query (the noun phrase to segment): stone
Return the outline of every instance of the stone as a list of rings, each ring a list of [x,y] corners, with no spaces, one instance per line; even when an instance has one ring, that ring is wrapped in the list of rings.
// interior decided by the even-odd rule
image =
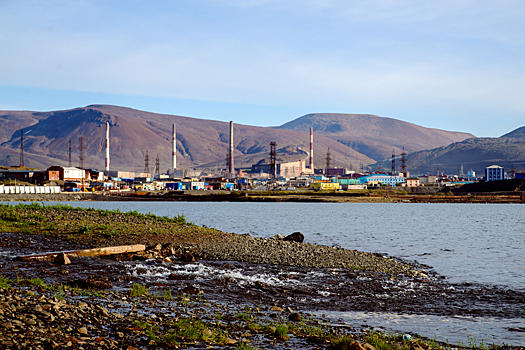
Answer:
[[[161,251],[162,249],[162,245],[161,243],[157,243],[151,250],[157,251]]]
[[[355,341],[351,343],[348,348],[350,350],[377,350],[375,347],[370,344],[366,343],[360,343],[356,341]]]
[[[295,232],[293,233],[285,237],[284,237],[283,241],[289,241],[294,242],[303,243],[304,239],[304,235],[300,232]]]
[[[279,240],[283,240],[284,238],[285,237],[281,234],[279,233],[274,236],[270,237],[270,239]]]
[[[67,265],[71,264],[71,262],[67,255],[65,253],[61,253],[54,258],[54,262],[59,265]]]
[[[113,285],[111,281],[105,276],[90,275],[88,278],[75,280],[72,284],[84,289],[108,289],[113,287]]]
[[[77,330],[78,332],[78,333],[87,335],[88,333],[87,329],[86,327],[82,327]]]
[[[270,309],[270,311],[279,312],[284,312],[284,309],[280,307],[276,306],[272,306]]]
[[[185,262],[195,262],[196,260],[196,259],[192,253],[188,251],[186,252],[184,252],[181,256],[181,260]]]
[[[188,287],[183,288],[180,292],[183,294],[196,294],[200,295],[205,293],[201,290],[190,285],[186,286]]]
[[[168,280],[189,280],[190,278],[189,276],[174,274],[176,273],[172,273],[168,276]]]
[[[289,315],[288,319],[291,321],[296,322],[301,321],[301,318],[299,314],[297,313],[293,313]]]

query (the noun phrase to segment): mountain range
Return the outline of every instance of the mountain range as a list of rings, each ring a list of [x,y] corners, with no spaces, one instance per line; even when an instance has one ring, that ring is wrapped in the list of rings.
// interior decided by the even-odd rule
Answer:
[[[72,166],[79,165],[79,139],[84,137],[84,167],[104,169],[105,141],[105,123],[110,122],[111,170],[145,171],[145,154],[149,156],[149,172],[153,171],[157,155],[162,173],[171,167],[171,124],[177,124],[177,162],[186,168],[215,169],[225,168],[229,136],[229,124],[224,122],[147,112],[124,107],[105,105],[91,105],[86,107],[47,112],[19,111],[0,111],[0,165],[19,165],[21,128],[24,130],[24,166],[46,169],[50,165],[68,165],[70,139],[72,144]],[[394,152],[399,155],[404,148],[408,154],[409,164],[427,164],[437,150],[442,150],[441,157],[448,153],[450,145],[468,144],[478,140],[472,134],[427,128],[399,120],[372,115],[356,114],[336,114],[318,113],[303,116],[277,127],[262,127],[234,124],[235,166],[245,168],[269,157],[270,142],[277,142],[278,159],[285,160],[306,159],[309,148],[309,131],[311,126],[314,131],[314,164],[318,169],[325,166],[327,153],[329,148],[333,166],[357,169],[362,165],[373,164],[379,165]],[[518,143],[524,138],[515,130],[514,135],[502,137],[508,140],[514,139]],[[456,164],[456,159],[451,159],[450,164]]]
[[[470,138],[459,142],[455,142],[448,145],[428,150],[423,150],[410,153],[406,157],[406,165],[408,170],[413,173],[437,173],[438,169],[442,173],[461,173],[461,167],[465,175],[469,170],[473,170],[478,174],[483,174],[485,167],[493,165],[503,166],[508,172],[514,167],[515,171],[522,172],[525,168],[525,127],[521,127],[498,138]],[[376,163],[371,167],[376,169],[380,166],[384,169],[390,169],[391,161],[387,159],[381,162]],[[396,160],[398,167],[400,164],[400,159],[398,156]]]

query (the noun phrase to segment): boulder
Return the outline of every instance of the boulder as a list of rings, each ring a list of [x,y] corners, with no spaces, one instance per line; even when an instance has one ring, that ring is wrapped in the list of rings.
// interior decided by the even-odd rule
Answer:
[[[297,313],[293,313],[289,315],[288,319],[291,321],[296,322],[301,321],[301,318],[299,314]]]
[[[294,242],[303,243],[304,239],[304,235],[300,232],[295,232],[290,235],[287,236],[282,240],[286,241],[290,241]]]
[[[181,260],[185,262],[195,262],[196,260],[195,256],[190,252],[186,251],[188,252],[184,252],[181,256]]]
[[[105,276],[90,275],[88,278],[75,280],[72,284],[84,289],[90,289],[88,288],[97,289],[108,289],[113,287],[112,282]]]
[[[54,258],[54,262],[59,265],[66,265],[71,264],[71,262],[67,255],[65,253],[61,253]]]

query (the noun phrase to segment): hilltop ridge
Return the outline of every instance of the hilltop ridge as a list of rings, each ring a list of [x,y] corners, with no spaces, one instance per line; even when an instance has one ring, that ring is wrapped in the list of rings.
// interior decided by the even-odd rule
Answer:
[[[17,111],[0,111],[0,125],[4,126],[4,134],[0,135],[1,149],[0,164],[7,165],[17,164],[20,145],[20,128],[30,128],[24,137],[25,160],[28,166],[41,167],[51,164],[67,165],[68,155],[68,141],[72,140],[73,164],[78,165],[78,139],[84,136],[86,149],[84,153],[86,167],[100,168],[104,167],[105,123],[110,122],[110,139],[111,166],[113,170],[144,171],[144,155],[148,152],[152,171],[155,157],[158,153],[162,173],[171,167],[171,124],[177,124],[177,162],[187,167],[225,167],[229,136],[229,126],[226,122],[147,112],[125,107],[93,104],[88,106],[66,110],[45,112]],[[289,146],[309,150],[309,128],[305,122],[315,124],[314,164],[318,167],[324,167],[327,149],[330,148],[334,166],[358,169],[359,165],[373,163],[385,154],[406,144],[405,148],[411,151],[446,145],[453,141],[462,140],[473,135],[426,128],[393,119],[366,115],[311,114],[274,128],[234,124],[235,162],[236,167],[247,167],[269,156],[269,142],[276,142],[279,149],[285,149]],[[423,140],[419,147],[415,141],[409,143],[410,139]]]

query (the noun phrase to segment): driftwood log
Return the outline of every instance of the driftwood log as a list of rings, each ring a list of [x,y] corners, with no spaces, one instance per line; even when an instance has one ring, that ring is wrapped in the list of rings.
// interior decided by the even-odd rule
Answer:
[[[68,257],[77,257],[81,256],[92,257],[102,256],[135,252],[142,251],[146,249],[145,245],[139,245],[132,245],[120,246],[97,248],[88,249],[71,251],[55,252],[46,253],[42,254],[36,254],[24,256],[19,256],[15,258],[15,260],[22,261],[51,261],[55,259],[59,254],[64,254]]]

